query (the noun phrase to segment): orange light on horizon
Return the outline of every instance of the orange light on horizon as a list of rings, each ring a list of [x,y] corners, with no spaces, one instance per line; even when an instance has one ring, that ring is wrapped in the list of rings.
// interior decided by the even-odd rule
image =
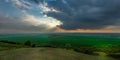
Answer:
[[[67,30],[59,28],[55,31],[57,32],[61,32],[65,33],[63,32],[74,33],[120,33],[120,30],[116,30],[106,29],[97,29],[99,30],[95,29],[81,29],[71,30]]]

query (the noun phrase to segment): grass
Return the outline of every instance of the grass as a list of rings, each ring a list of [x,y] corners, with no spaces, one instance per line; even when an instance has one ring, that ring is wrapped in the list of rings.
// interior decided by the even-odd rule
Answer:
[[[16,45],[7,43],[0,42],[0,51],[5,50],[13,49],[18,47],[20,45]]]
[[[22,44],[17,44],[19,43],[15,44],[15,42],[12,42],[0,41],[0,51],[11,50],[21,48],[28,47],[30,46],[26,46]]]
[[[27,40],[29,40],[33,43],[40,44],[47,44],[45,43],[49,44],[47,43],[52,44],[53,44],[57,46],[60,45],[58,46],[68,44],[75,47],[78,46],[76,47],[83,46],[99,46],[97,47],[102,46],[116,46],[120,45],[119,42],[120,44],[120,38],[118,38],[110,37],[112,38],[108,37],[110,38],[106,37],[107,38],[103,37],[91,36],[78,36],[74,35],[76,36],[72,35],[25,35],[21,36],[2,36],[1,35],[0,40],[4,40],[16,42],[23,43]]]
[[[79,53],[72,50],[68,50],[59,48],[20,48],[22,49],[17,49],[13,50],[5,51],[0,52],[0,60],[101,60],[102,57],[100,56],[95,56]],[[105,59],[110,60],[114,60],[114,59],[109,57],[105,57]]]
[[[0,39],[1,40],[11,41],[16,42],[23,43],[27,40],[30,40],[34,43],[46,43],[48,40],[48,36],[46,35],[41,35],[37,36],[35,35],[36,36],[32,35],[27,35],[29,36],[23,35],[24,36],[19,35],[21,36],[1,36]]]
[[[42,51],[38,47],[49,47],[53,48],[54,47],[55,49],[55,50],[53,49],[53,51],[56,51],[56,49],[58,49],[57,51],[60,51],[59,50],[59,47],[61,51],[61,48],[64,54],[66,51],[66,50],[64,51],[64,48],[69,50],[71,51],[72,49],[74,52],[74,53],[70,54],[70,55],[74,55],[75,52],[75,55],[76,57],[77,55],[76,56],[76,52],[77,54],[82,53],[90,55],[98,55],[98,56],[102,55],[107,56],[105,55],[119,59],[120,53],[119,55],[120,51],[120,38],[109,37],[105,37],[91,36],[85,36],[64,35],[65,34],[61,35],[48,35],[44,34],[46,35],[28,35],[12,36],[0,36],[0,40],[3,41],[9,41],[7,42],[0,42],[0,51],[7,50],[12,50],[13,54],[14,53],[16,54],[12,56],[14,57],[8,57],[12,60],[12,59],[14,60],[15,55],[17,54],[19,57],[19,53],[13,52],[17,50],[19,52],[21,52],[20,55],[21,56],[23,52],[33,54],[30,51],[34,51],[38,50]],[[36,44],[35,45],[34,47],[36,47],[38,48],[36,49],[37,48],[34,49],[33,47],[24,45],[25,41],[29,41],[27,40],[31,41],[31,43],[30,45]],[[48,57],[49,55],[44,55],[47,56],[47,57],[43,58],[39,58],[45,60],[51,59],[56,60],[58,59],[53,56],[55,55],[51,56],[54,58]],[[70,56],[68,57],[70,58],[67,58],[67,56],[65,56],[66,58],[62,59],[64,60],[64,59],[69,60],[73,59],[71,58],[70,57],[73,57],[73,58],[77,60],[78,59],[80,58],[75,58],[74,57],[74,56]],[[29,52],[25,51],[28,49],[23,50],[27,47],[28,48],[28,47],[31,48],[30,50]],[[61,58],[57,56],[55,56],[59,58],[58,60],[63,58],[64,56],[60,55],[61,56],[63,57]],[[23,51],[19,50],[19,48],[22,48]],[[54,53],[55,52],[51,52],[53,53],[57,55],[57,52]],[[66,55],[68,54],[71,52],[68,52],[67,51]],[[36,55],[35,56],[31,56],[31,57],[35,57]],[[43,52],[39,52],[40,54]],[[28,59],[28,55],[27,58],[25,59]],[[16,58],[15,58],[16,60],[18,59]],[[4,54],[6,54],[5,52]],[[15,44],[16,43],[18,44]],[[5,56],[6,58],[6,55]],[[0,59],[1,60],[2,58]]]
[[[53,60],[51,59],[56,60],[61,60],[59,59],[65,60],[63,59],[67,60],[65,59],[74,60],[72,59],[77,60],[79,60],[81,56],[84,57],[84,59],[86,60],[85,57],[92,56],[90,57],[97,56],[106,56],[107,60],[108,59],[107,55],[108,56],[119,59],[118,56],[120,56],[118,53],[120,52],[120,48],[116,47],[112,48],[112,47],[108,49],[108,47],[83,47],[85,46],[79,47],[69,47],[69,45],[64,47],[64,49],[62,46],[62,48],[58,46],[59,47],[53,48],[52,48],[53,46],[46,45],[40,46],[35,46],[34,49],[31,45],[30,47],[31,43],[30,43],[29,47],[28,45],[18,44],[18,43],[16,44],[12,42],[7,42],[4,41],[0,42],[0,52],[1,50],[0,55],[0,60],[11,60],[9,59],[14,60],[19,60],[18,57],[19,56],[21,56],[21,58],[26,58],[21,60],[25,60],[29,59],[30,60],[29,57],[35,57],[34,58],[34,59],[39,60],[39,59],[46,60],[51,60],[49,59]],[[28,55],[24,57],[24,55],[25,55],[27,54],[31,54],[30,56]],[[96,60],[94,59],[98,57],[96,57],[95,57],[90,60]],[[40,57],[42,58],[40,58],[36,57],[36,54]],[[53,54],[52,56],[48,54]],[[60,55],[62,57],[59,57],[59,53]],[[33,52],[35,51],[37,50],[37,52]],[[48,51],[48,53],[45,52]],[[10,54],[14,53],[13,54],[13,55]],[[87,58],[90,59],[90,58],[91,57]],[[34,54],[35,54],[35,55],[31,55]],[[40,55],[41,54],[43,55]],[[43,58],[44,57],[46,58]],[[71,57],[73,58],[70,58]],[[32,58],[31,59],[33,60]]]
[[[51,37],[52,44],[55,40],[55,42],[59,42],[55,44],[61,44],[62,43],[63,44],[68,43],[74,46],[106,46],[104,45],[108,46],[106,45],[120,45],[120,44],[119,44],[120,40],[119,38],[106,38],[102,37],[88,36],[59,36],[55,37]]]

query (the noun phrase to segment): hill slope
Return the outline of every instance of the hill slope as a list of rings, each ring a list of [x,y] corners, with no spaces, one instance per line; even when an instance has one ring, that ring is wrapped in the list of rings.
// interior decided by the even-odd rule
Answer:
[[[62,49],[56,48],[20,48],[22,49],[18,49],[6,51],[1,51],[0,54],[0,60],[114,60],[112,58],[104,57],[97,56],[93,56],[85,54],[75,52],[71,50]]]

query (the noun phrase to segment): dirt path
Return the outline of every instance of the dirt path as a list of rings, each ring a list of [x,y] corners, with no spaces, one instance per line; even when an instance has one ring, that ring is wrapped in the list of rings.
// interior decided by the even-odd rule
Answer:
[[[114,60],[114,59],[106,57],[94,56],[89,55],[75,52],[71,50],[68,50],[56,48],[23,48],[21,49],[12,50],[8,51],[4,51],[0,52],[0,60]]]

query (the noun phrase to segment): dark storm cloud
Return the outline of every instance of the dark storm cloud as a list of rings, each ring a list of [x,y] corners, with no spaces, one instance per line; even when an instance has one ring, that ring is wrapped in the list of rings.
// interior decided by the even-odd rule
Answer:
[[[59,0],[53,1],[41,0],[30,0],[33,1],[38,4],[44,3],[44,1],[46,1],[47,4],[48,2],[48,6],[53,8],[61,12],[62,13],[54,12],[48,12],[47,15],[55,18],[62,21],[63,23],[63,25],[59,27],[66,29],[100,29],[110,25],[117,25],[115,24],[119,23],[120,13],[120,0]]]

